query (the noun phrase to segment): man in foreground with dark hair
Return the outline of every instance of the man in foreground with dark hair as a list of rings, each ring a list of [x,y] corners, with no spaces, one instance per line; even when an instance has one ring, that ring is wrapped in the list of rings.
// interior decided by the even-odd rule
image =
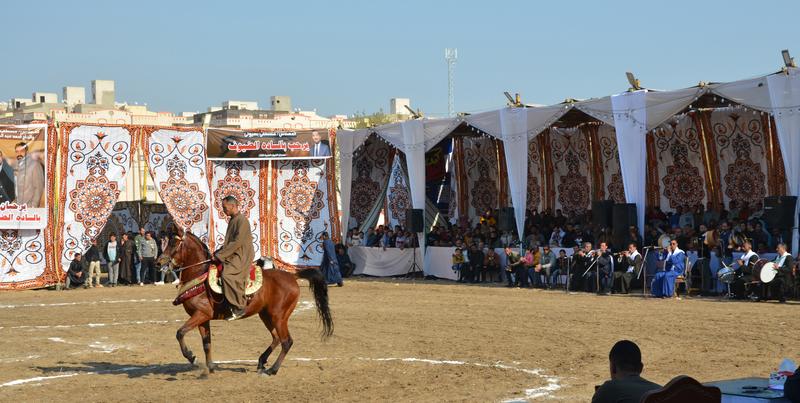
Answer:
[[[592,403],[638,403],[643,395],[649,391],[661,388],[661,386],[640,377],[643,367],[640,348],[633,342],[628,340],[621,340],[614,345],[609,353],[610,371],[611,380],[607,381],[597,388],[592,399]]]

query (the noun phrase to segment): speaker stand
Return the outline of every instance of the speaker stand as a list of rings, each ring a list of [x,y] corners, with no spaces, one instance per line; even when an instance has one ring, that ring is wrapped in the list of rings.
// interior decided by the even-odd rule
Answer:
[[[406,278],[410,278],[415,277],[418,275],[422,275],[424,276],[423,272],[421,268],[416,261],[417,251],[417,247],[415,242],[415,246],[413,248],[412,264],[406,274]]]

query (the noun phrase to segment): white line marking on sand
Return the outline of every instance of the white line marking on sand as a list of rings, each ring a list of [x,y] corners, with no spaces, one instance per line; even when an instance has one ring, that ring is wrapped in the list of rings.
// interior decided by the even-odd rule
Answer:
[[[495,368],[510,371],[519,372],[544,379],[548,384],[541,387],[525,389],[525,397],[514,398],[502,401],[506,403],[519,402],[547,397],[561,388],[558,377],[543,375],[541,369],[527,369],[509,365],[499,362],[491,364],[481,363],[473,363],[457,360],[440,360],[414,357],[404,358],[395,357],[381,358],[357,357],[359,361],[418,363],[433,365],[467,365],[485,368]],[[151,366],[147,367],[129,367],[113,370],[88,372],[84,373],[71,372],[53,376],[42,376],[15,380],[0,384],[0,388],[10,386],[15,386],[54,379],[84,375],[93,375],[134,371],[139,370],[149,370],[158,366]],[[328,358],[288,357],[290,361],[305,362],[313,362],[333,360],[345,360],[341,358]],[[235,359],[233,360],[223,360],[215,361],[216,364],[256,364],[258,360],[244,359]],[[59,338],[49,338],[53,341],[69,343]]]
[[[111,370],[95,371],[80,373],[82,372],[67,372],[62,374],[51,376],[42,376],[30,378],[26,378],[15,380],[0,384],[0,388],[4,387],[22,385],[34,382],[44,381],[54,379],[78,376],[81,375],[89,375],[110,374],[123,372],[144,371],[156,368],[158,366],[150,366],[146,367],[127,367]]]
[[[5,327],[0,326],[0,330],[7,329],[27,329],[32,330],[55,329],[60,329],[80,327],[84,327],[95,328],[111,326],[139,325],[152,324],[165,324],[179,322],[185,322],[188,318],[186,319],[164,320],[128,321],[108,323],[69,324],[55,325],[25,325]],[[294,313],[315,309],[315,303],[308,301],[300,301],[295,309]],[[152,301],[163,301],[161,300],[149,300]],[[132,302],[137,300],[128,300]]]
[[[0,330],[7,329],[24,329],[33,330],[56,329],[62,329],[80,327],[84,327],[93,328],[111,326],[139,325],[152,324],[166,324],[186,321],[183,319],[176,319],[174,320],[157,320],[135,321],[127,321],[108,323],[69,324],[67,325],[25,325],[6,327],[0,327]]]
[[[6,358],[0,359],[0,363],[10,363],[21,362],[36,359],[42,357],[39,355],[30,355],[26,357],[12,358]]]
[[[165,302],[165,299],[130,299],[128,300],[109,300],[87,301],[68,302],[58,303],[35,303],[15,305],[0,305],[0,309],[8,309],[34,307],[55,307],[64,306],[87,305],[107,304],[130,303],[155,302]]]

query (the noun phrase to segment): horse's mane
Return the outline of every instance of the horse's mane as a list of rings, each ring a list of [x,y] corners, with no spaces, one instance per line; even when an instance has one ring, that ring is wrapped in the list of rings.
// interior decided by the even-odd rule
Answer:
[[[202,249],[207,257],[210,257],[211,253],[208,247],[205,242],[204,242],[198,237],[192,233],[186,230],[185,235],[194,240],[197,244],[201,245]]]

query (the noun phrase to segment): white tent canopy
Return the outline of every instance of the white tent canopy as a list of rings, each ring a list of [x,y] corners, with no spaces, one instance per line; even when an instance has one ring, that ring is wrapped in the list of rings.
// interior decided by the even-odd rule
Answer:
[[[512,203],[516,207],[514,213],[519,239],[524,239],[524,224],[526,215],[527,195],[528,160],[528,141],[533,138],[555,122],[571,109],[571,104],[544,107],[524,108],[508,108],[467,116],[465,120],[470,125],[490,135],[503,141],[505,157]]]
[[[425,207],[424,153],[442,140],[461,124],[466,123],[504,142],[505,157],[508,170],[512,204],[520,207],[514,210],[520,238],[524,229],[527,184],[527,142],[574,108],[615,127],[617,138],[622,176],[627,203],[636,203],[640,230],[644,227],[646,192],[646,134],[687,107],[704,94],[712,93],[731,101],[755,109],[771,113],[775,117],[777,133],[783,157],[790,195],[800,196],[800,160],[787,157],[800,154],[800,72],[795,68],[788,68],[781,72],[756,78],[726,83],[717,83],[670,91],[640,90],[572,103],[541,107],[506,108],[454,118],[413,120],[367,129],[340,132],[338,142],[342,156],[341,190],[343,203],[349,202],[350,182],[352,178],[352,154],[370,133],[374,133],[405,153],[407,158],[413,207],[421,209]],[[344,204],[344,219],[349,217],[349,204]],[[797,235],[792,249],[797,250]]]

